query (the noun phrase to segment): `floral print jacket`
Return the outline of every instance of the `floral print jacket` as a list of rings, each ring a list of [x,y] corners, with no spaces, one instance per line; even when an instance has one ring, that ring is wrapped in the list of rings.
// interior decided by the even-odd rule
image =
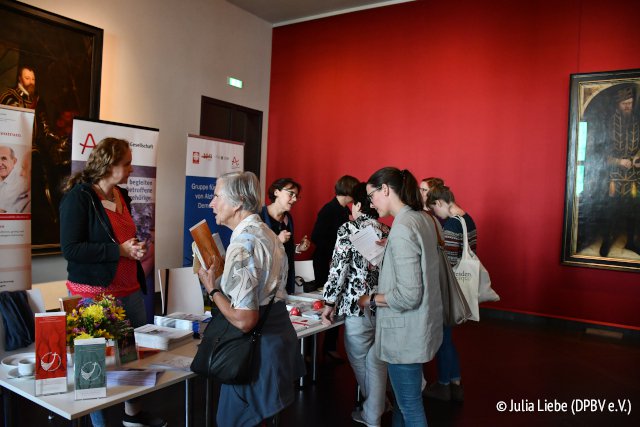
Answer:
[[[376,291],[379,271],[378,267],[373,265],[361,254],[356,250],[350,239],[351,235],[369,226],[373,226],[380,239],[386,239],[389,233],[389,227],[367,215],[363,214],[356,219],[345,223],[338,229],[337,238],[333,253],[328,280],[324,287],[324,298],[327,302],[336,303],[336,314],[351,316],[364,316],[364,312],[358,305],[359,298],[363,295],[368,295]]]

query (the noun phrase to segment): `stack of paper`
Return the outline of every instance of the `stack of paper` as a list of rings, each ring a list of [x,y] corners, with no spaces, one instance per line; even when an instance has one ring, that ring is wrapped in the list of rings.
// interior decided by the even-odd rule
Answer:
[[[148,324],[137,328],[134,330],[136,345],[146,347],[162,350],[169,350],[181,344],[192,337],[193,333],[191,330],[183,330],[167,327]]]
[[[156,368],[164,370],[180,370],[189,371],[192,369],[190,367],[194,357],[182,356],[169,353],[162,353],[159,357],[155,358],[153,362],[150,366]]]
[[[290,319],[294,328],[296,332],[299,332],[306,329],[310,327],[319,325],[322,321],[310,319],[306,317],[290,315]]]
[[[179,312],[175,312],[164,316],[154,316],[154,323],[155,325],[168,327],[196,332],[202,332],[206,324],[212,316],[204,314],[192,314]]]

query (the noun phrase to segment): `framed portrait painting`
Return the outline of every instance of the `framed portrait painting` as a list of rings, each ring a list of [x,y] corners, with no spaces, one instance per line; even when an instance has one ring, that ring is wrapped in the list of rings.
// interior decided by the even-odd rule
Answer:
[[[30,165],[23,165],[23,169],[31,167],[32,254],[36,255],[60,252],[60,245],[58,209],[61,196],[61,185],[70,172],[71,155],[70,144],[71,128],[74,116],[97,119],[99,115],[103,30],[18,2],[0,0],[0,95],[0,104],[35,109],[35,118]]]
[[[598,268],[617,269],[640,272],[640,69],[571,75],[566,196],[562,262],[567,264]]]

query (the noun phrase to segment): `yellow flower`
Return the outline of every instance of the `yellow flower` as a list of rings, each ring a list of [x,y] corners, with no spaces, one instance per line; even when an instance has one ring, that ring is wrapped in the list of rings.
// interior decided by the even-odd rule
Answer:
[[[103,309],[101,306],[97,305],[91,305],[85,308],[85,309],[82,313],[82,317],[85,318],[91,317],[95,322],[99,322],[100,321],[104,318],[104,314]]]
[[[111,333],[104,329],[96,329],[98,330],[94,331],[94,336],[97,337],[103,337],[107,339],[112,339],[114,338],[112,334]]]
[[[76,335],[75,339],[90,339],[94,337],[92,335],[82,332],[84,333],[80,333],[77,337]]]
[[[126,319],[126,315],[125,310],[121,307],[116,307],[113,309],[113,313],[117,320],[122,320]]]

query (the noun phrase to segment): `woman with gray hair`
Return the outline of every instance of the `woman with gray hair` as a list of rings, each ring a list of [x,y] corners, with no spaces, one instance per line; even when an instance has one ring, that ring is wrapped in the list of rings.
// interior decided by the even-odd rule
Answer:
[[[297,351],[297,337],[289,318],[285,303],[288,266],[283,244],[258,215],[261,205],[259,183],[257,178],[252,172],[234,172],[223,176],[218,179],[210,206],[216,216],[216,222],[233,230],[227,251],[222,279],[217,284],[214,278],[214,267],[208,270],[200,269],[199,276],[213,302],[231,324],[246,333],[255,327],[271,299],[275,297],[267,319],[263,327],[255,369],[256,375],[252,383],[245,385],[222,385],[218,405],[217,426],[256,426],[265,421],[267,425],[277,425],[277,414],[294,401],[294,380],[303,373],[303,363]]]

